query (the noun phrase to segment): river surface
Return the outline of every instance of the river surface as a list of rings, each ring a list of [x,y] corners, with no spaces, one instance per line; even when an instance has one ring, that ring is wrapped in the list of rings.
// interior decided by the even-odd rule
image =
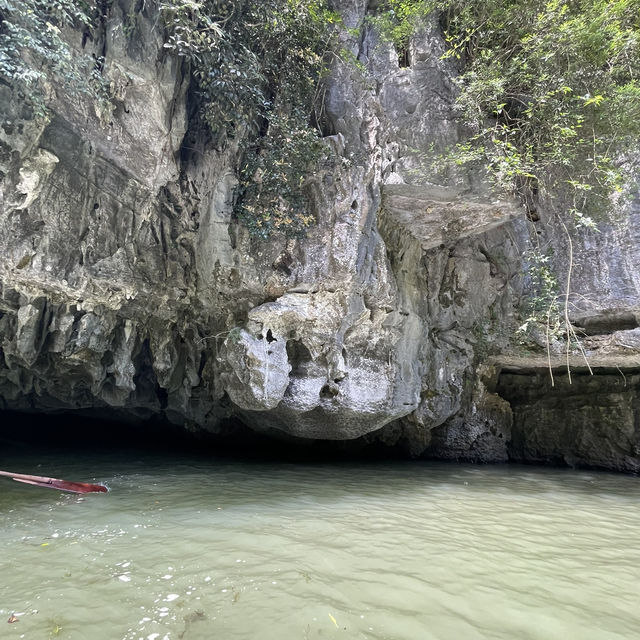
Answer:
[[[301,640],[319,638],[357,638],[399,640],[458,639],[631,639],[640,634],[640,480],[622,475],[509,466],[462,466],[427,463],[380,463],[304,464],[238,461],[181,454],[0,451],[0,469],[108,484],[111,492],[80,497],[0,479],[0,638],[99,640]]]

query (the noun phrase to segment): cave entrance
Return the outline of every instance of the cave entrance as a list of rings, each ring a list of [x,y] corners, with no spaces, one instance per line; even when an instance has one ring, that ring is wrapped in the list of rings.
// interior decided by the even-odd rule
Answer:
[[[115,456],[119,455],[157,454],[169,458],[190,457],[227,458],[241,460],[267,461],[316,459],[318,455],[315,441],[284,441],[252,429],[239,419],[231,417],[221,421],[216,427],[216,433],[203,430],[189,430],[186,426],[174,424],[160,417],[140,419],[114,411],[112,416],[102,409],[98,411],[61,411],[53,413],[33,411],[26,412],[5,410],[0,413],[0,468],[11,466],[11,452],[32,452],[38,454],[53,452],[92,456],[103,453]]]
[[[102,411],[21,412],[5,410],[0,412],[0,467],[14,471],[21,470],[11,468],[11,452],[64,453],[93,456],[102,453],[113,455],[126,454],[158,453],[168,458],[184,456],[229,458],[241,461],[297,463],[334,463],[356,461],[406,460],[408,455],[402,447],[390,447],[383,442],[371,441],[366,437],[348,441],[336,441],[299,438],[274,430],[253,430],[250,421],[232,417],[218,423],[215,434],[202,430],[194,432],[159,418],[143,419],[124,418],[115,411],[112,417]]]
[[[183,428],[160,419],[140,419],[124,418],[114,411],[113,417],[102,411],[64,411],[53,413],[33,411],[26,412],[5,410],[0,412],[0,446],[16,445],[38,447],[93,448],[98,449],[166,449],[198,447],[202,445],[202,440]]]

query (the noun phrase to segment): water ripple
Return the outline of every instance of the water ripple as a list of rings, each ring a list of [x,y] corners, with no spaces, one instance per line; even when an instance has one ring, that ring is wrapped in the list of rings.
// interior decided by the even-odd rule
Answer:
[[[106,481],[112,492],[82,499],[5,482],[0,490],[0,572],[0,616],[20,612],[20,620],[4,630],[15,637],[108,640],[310,639],[338,635],[351,638],[400,640],[497,639],[618,639],[634,637],[640,622],[638,584],[640,577],[639,509],[640,487],[635,477],[508,467],[473,467],[420,464],[354,465],[279,465],[150,456],[130,458],[104,456],[86,462],[55,456],[38,460],[55,476]],[[37,471],[27,456],[3,465]]]

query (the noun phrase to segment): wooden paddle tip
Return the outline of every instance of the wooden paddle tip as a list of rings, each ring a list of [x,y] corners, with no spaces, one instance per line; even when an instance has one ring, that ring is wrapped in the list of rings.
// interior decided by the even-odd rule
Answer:
[[[95,485],[95,488],[91,490],[94,492],[99,492],[106,493],[110,490],[105,486],[101,485]]]
[[[0,471],[0,476],[12,478],[15,481],[27,484],[81,494],[86,493],[105,493],[109,491],[107,487],[103,485],[89,483],[68,481],[60,479],[24,474],[20,474],[4,471]]]

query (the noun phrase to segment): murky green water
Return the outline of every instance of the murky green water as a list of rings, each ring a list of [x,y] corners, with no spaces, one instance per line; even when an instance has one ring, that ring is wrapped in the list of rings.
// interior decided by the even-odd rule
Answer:
[[[111,493],[81,497],[0,480],[0,638],[103,640],[162,639],[284,640],[313,638],[432,639],[630,639],[640,634],[640,480],[619,475],[511,467],[446,466],[420,463],[315,465],[274,464],[137,454],[10,455],[0,451],[0,468],[86,481],[94,479],[108,484]],[[12,612],[20,621],[6,623]]]

